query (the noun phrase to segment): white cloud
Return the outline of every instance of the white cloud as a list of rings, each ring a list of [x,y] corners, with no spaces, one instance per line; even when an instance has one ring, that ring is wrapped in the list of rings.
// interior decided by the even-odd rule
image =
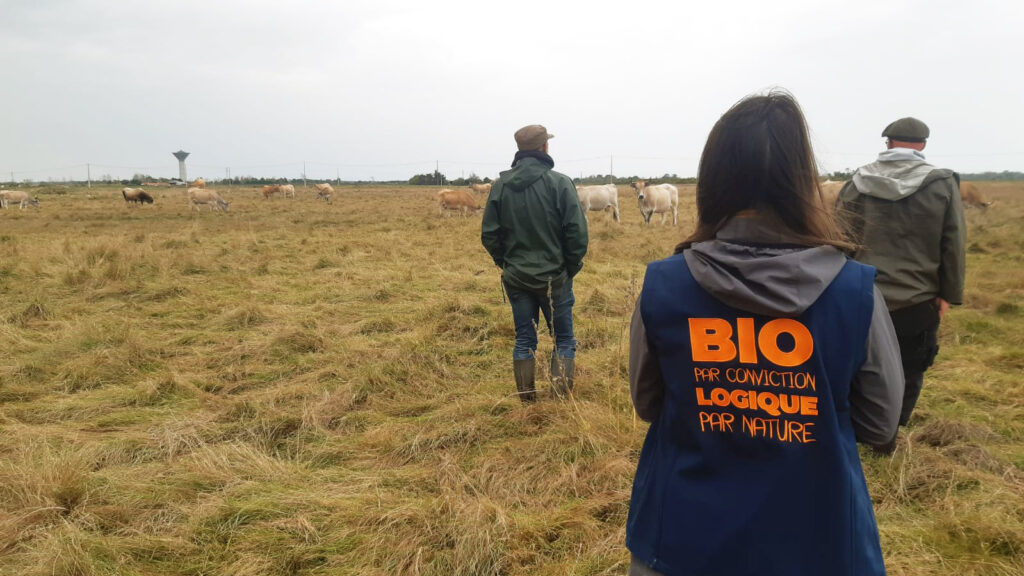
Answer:
[[[805,108],[825,169],[852,167],[871,159],[881,146],[880,129],[894,118],[914,114],[932,125],[931,159],[964,171],[1022,169],[1024,148],[1015,142],[1024,120],[1015,110],[1024,95],[1017,69],[1024,50],[1015,39],[1024,9],[1007,2],[828,2],[795,0],[694,4],[658,2],[521,2],[505,5],[465,1],[301,2],[164,0],[135,3],[96,1],[43,1],[7,6],[0,27],[0,106],[12,112],[0,120],[0,176],[14,169],[29,178],[53,169],[91,162],[124,167],[165,167],[152,173],[171,175],[176,169],[170,152],[181,147],[194,152],[189,162],[217,176],[230,166],[294,176],[305,158],[308,171],[351,178],[404,178],[440,163],[452,175],[471,171],[492,176],[506,165],[513,151],[512,132],[525,123],[542,122],[559,136],[551,145],[558,167],[571,174],[607,172],[612,154],[619,174],[693,174],[706,133],[720,114],[743,95],[771,86],[790,88]]]

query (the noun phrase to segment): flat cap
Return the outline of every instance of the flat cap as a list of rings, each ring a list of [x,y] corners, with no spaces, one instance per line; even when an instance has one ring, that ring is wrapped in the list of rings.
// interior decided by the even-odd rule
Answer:
[[[911,117],[906,117],[897,120],[889,124],[882,132],[882,136],[895,140],[907,142],[924,142],[929,136],[930,132],[928,126],[918,119]]]
[[[549,134],[544,126],[540,125],[528,125],[516,131],[514,137],[520,151],[534,151],[543,149],[544,144],[550,139],[554,137],[554,134]]]

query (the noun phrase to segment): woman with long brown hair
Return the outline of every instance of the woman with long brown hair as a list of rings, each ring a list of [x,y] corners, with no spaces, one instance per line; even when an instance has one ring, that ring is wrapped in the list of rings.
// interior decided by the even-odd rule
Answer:
[[[631,575],[884,575],[877,529],[855,442],[884,448],[894,441],[902,391],[902,375],[896,340],[886,308],[874,284],[875,269],[849,260],[843,251],[852,248],[823,202],[806,122],[796,100],[783,90],[745,98],[726,112],[713,127],[701,157],[697,188],[698,227],[669,258],[649,264],[631,328],[630,376],[634,407],[643,419],[651,422],[638,464],[627,525],[627,544],[632,556]]]

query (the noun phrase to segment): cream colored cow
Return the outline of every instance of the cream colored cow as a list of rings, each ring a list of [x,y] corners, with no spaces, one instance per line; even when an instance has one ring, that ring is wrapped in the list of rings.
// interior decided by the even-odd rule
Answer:
[[[0,190],[0,208],[7,208],[11,202],[18,203],[21,210],[23,210],[28,204],[39,208],[39,201],[37,197],[30,197],[28,193],[18,190],[14,191],[6,190]]]
[[[835,209],[840,192],[845,185],[847,181],[837,181],[827,180],[820,183],[820,187],[825,210],[831,212]]]
[[[215,210],[227,211],[229,206],[228,202],[224,201],[221,197],[215,190],[192,187],[187,190],[190,208],[201,212],[200,206],[205,205],[209,206],[211,212]]]
[[[615,222],[619,222],[620,218],[618,200],[618,192],[617,187],[613,184],[607,184],[605,185],[581,186],[577,188],[577,193],[582,210],[583,209],[585,217],[588,211],[604,211],[610,207],[612,210],[613,218]]]
[[[332,195],[334,191],[332,186],[328,183],[319,183],[314,185],[317,192],[317,196],[316,199],[322,199],[329,203]]]
[[[639,180],[631,184],[637,194],[638,204],[645,223],[649,225],[653,214],[658,213],[662,215],[661,222],[664,226],[668,212],[672,212],[672,224],[677,226],[678,198],[678,189],[670,184],[664,184],[648,186],[644,180]]]

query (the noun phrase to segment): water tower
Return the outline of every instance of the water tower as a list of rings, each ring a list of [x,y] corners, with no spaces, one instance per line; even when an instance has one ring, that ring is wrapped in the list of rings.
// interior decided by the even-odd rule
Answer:
[[[185,164],[185,160],[189,155],[191,153],[180,150],[172,154],[178,159],[179,163],[179,177],[182,182],[187,182],[187,177]]]

